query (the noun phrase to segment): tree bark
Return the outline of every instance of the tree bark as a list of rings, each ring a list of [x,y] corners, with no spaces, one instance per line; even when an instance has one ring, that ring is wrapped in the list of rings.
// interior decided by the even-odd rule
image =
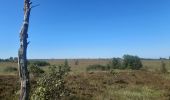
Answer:
[[[24,18],[22,27],[20,33],[20,47],[18,53],[18,62],[19,72],[20,82],[21,80],[20,96],[19,100],[28,100],[29,98],[30,85],[29,78],[29,73],[27,67],[27,51],[28,41],[27,43],[28,34],[29,20],[31,8],[30,6],[31,4],[30,0],[24,0]]]

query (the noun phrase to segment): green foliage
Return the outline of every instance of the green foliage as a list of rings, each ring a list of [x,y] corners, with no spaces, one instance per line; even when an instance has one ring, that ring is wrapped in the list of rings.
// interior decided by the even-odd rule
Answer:
[[[136,70],[140,69],[141,67],[142,69],[142,65],[143,66],[141,61],[139,57],[137,56],[128,55],[124,55],[123,58],[123,64],[122,68],[124,69],[125,68]]]
[[[88,71],[92,71],[99,70],[103,71],[110,70],[110,66],[107,66],[96,64],[92,65],[90,65],[85,69]]]
[[[167,73],[168,71],[166,67],[166,65],[164,61],[161,61],[161,65],[160,70],[161,73]]]
[[[113,58],[110,65],[111,69],[120,69],[121,67],[121,62],[119,58]]]
[[[32,65],[41,66],[49,66],[51,64],[45,61],[28,61],[28,65]]]
[[[32,64],[29,66],[29,70],[30,74],[31,74],[35,77],[37,77],[43,74],[44,72],[44,70],[43,70],[36,65]]]
[[[115,69],[113,69],[109,72],[114,75],[115,75],[119,73],[120,72],[115,71]]]
[[[68,60],[65,60],[64,64],[63,68],[64,67],[65,72],[67,72],[71,71],[71,67],[69,65]]]
[[[4,68],[4,72],[16,72],[17,70],[17,68],[10,66],[8,66]]]
[[[105,65],[101,65],[97,64],[91,65],[86,68],[87,71],[94,70],[92,71],[97,70],[101,70],[103,71],[115,69],[130,69],[137,70],[141,68],[143,67],[141,66],[143,66],[141,61],[139,57],[138,56],[124,55],[123,58],[123,63],[120,58],[113,58],[111,62],[109,64]]]
[[[44,74],[38,81],[37,84],[37,86],[31,98],[33,99],[31,100],[56,100],[61,99],[61,97],[68,95],[69,95],[69,93],[68,89],[66,89],[65,85],[64,78],[66,74],[66,72],[65,67],[61,66],[50,66],[49,68],[49,72]]]

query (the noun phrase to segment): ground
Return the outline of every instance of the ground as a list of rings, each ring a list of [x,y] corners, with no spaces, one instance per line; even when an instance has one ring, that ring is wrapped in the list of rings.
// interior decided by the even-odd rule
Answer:
[[[74,91],[73,95],[80,97],[78,98],[83,98],[95,100],[169,100],[170,98],[170,83],[169,85],[170,80],[164,79],[163,77],[156,73],[152,73],[143,71],[127,71],[123,72],[118,72],[114,73],[106,72],[98,72],[82,73],[78,75],[70,75],[68,78],[68,86]]]
[[[159,60],[147,60],[143,61],[144,68],[140,70],[121,70],[105,71],[101,71],[87,72],[86,69],[87,66],[93,64],[106,64],[110,61],[108,60],[102,60],[104,59],[96,60],[92,60],[88,59],[90,60],[79,60],[79,64],[77,65],[73,64],[75,60],[69,60],[69,66],[70,64],[72,70],[69,75],[65,78],[66,82],[66,86],[72,91],[71,96],[63,99],[76,100],[170,100],[170,74],[168,73],[164,74],[159,72],[158,70],[159,70],[161,64]],[[19,81],[18,76],[16,72],[11,73],[7,72],[3,72],[3,69],[8,66],[10,66],[17,67],[17,63],[0,63],[0,100],[17,100],[18,97],[16,96],[19,92]],[[63,64],[65,60],[50,60],[49,62],[52,64]],[[167,66],[165,67],[169,68],[169,61],[165,61]],[[46,70],[46,67],[42,68]],[[31,83],[34,84],[34,82]]]

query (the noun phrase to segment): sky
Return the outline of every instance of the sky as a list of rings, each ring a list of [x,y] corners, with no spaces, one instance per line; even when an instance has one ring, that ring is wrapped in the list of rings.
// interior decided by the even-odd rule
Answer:
[[[33,0],[33,5],[40,4],[40,6],[32,9],[30,19],[29,36],[28,41],[30,41],[27,54],[29,59],[36,59],[42,58],[47,59],[56,58],[104,58],[121,57],[125,54],[137,55],[140,57],[150,58],[169,57],[170,55],[170,0]],[[23,19],[23,0],[1,0],[0,7],[0,58],[7,58],[11,56],[16,57],[18,52],[19,44],[19,34],[21,27]]]

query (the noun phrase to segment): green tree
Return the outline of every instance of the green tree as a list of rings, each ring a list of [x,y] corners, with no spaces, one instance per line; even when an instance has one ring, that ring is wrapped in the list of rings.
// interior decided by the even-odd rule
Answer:
[[[141,61],[139,57],[137,56],[128,55],[124,55],[123,58],[123,68],[134,69],[132,70],[137,70],[141,68],[143,67],[141,66],[143,66]]]
[[[121,67],[121,62],[119,58],[113,58],[111,62],[110,67],[112,69],[120,69]]]

